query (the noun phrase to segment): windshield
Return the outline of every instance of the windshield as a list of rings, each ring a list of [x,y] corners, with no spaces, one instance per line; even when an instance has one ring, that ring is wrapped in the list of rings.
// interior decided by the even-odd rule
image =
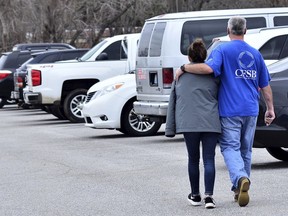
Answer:
[[[96,53],[95,52],[103,46],[103,45],[108,41],[104,40],[100,42],[91,49],[85,54],[80,58],[77,60],[82,61],[86,61],[90,58],[91,58],[92,55]]]

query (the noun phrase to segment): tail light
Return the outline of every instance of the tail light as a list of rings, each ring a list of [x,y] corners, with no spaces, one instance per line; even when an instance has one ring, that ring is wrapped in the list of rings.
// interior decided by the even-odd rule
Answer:
[[[19,88],[23,88],[23,81],[22,77],[17,76],[17,84],[16,84]]]
[[[32,82],[32,86],[37,86],[41,85],[41,71],[39,70],[31,70]]]
[[[163,82],[163,88],[171,88],[173,80],[174,80],[173,72],[173,68],[162,68]]]
[[[7,70],[2,70],[4,71],[0,71],[0,80],[2,80],[8,77],[12,72]]]

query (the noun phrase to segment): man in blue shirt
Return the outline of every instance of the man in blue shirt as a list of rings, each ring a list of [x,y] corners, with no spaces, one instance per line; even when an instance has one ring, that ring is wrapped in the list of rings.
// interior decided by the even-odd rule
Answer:
[[[205,63],[189,65],[184,65],[176,71],[176,80],[185,72],[204,74],[214,73],[214,76],[220,78],[220,84],[218,96],[219,111],[222,133],[219,140],[221,151],[228,169],[232,185],[232,189],[235,194],[234,199],[238,202],[239,206],[246,206],[249,202],[249,197],[248,192],[250,185],[251,158],[254,136],[259,109],[259,103],[260,91],[262,92],[266,103],[265,121],[267,126],[271,124],[275,117],[273,102],[272,91],[269,84],[270,78],[267,68],[260,52],[243,41],[246,30],[246,19],[236,16],[229,19],[228,24],[227,31],[231,41],[225,44],[220,45],[214,49]]]

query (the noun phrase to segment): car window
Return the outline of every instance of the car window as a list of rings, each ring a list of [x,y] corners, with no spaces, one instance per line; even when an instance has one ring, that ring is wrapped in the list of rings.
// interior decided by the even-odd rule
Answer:
[[[157,23],[154,29],[151,40],[150,51],[149,55],[152,57],[160,56],[161,54],[162,42],[165,29],[166,25],[166,22],[160,22],[158,23]]]
[[[181,52],[183,55],[187,55],[187,50],[191,43],[197,38],[202,38],[202,39],[207,47],[211,42],[213,38],[226,35],[227,29],[227,25],[228,19],[216,19],[214,20],[204,20],[188,21],[183,24],[182,32],[181,37],[181,43],[180,48]]]
[[[59,55],[61,55],[58,61],[68,60],[77,59],[75,58],[80,57],[88,51],[84,50],[83,51],[71,52],[62,53]]]
[[[59,59],[56,61],[62,61],[67,60],[76,59],[77,56],[79,56],[79,54],[75,52],[70,52],[72,53],[61,53]]]
[[[107,40],[104,40],[100,42],[91,49],[86,53],[82,56],[80,60],[82,61],[86,61],[92,57],[97,51],[98,50],[106,43],[107,43]]]
[[[274,26],[283,26],[288,25],[288,16],[275,16],[274,19]]]
[[[264,59],[273,60],[278,60],[280,59],[280,55],[284,46],[285,43],[287,39],[287,35],[281,35],[283,36],[278,36],[271,39],[264,44],[259,50],[261,53]]]
[[[118,41],[117,41],[108,46],[102,53],[106,53],[108,57],[108,60],[119,60],[121,59],[120,55],[121,57],[121,49],[123,49],[121,45],[121,40],[120,40]]]
[[[181,43],[180,48],[181,52],[183,55],[187,55],[187,50],[191,43],[197,38],[202,38],[206,46],[206,47],[211,43],[213,39],[227,34],[227,26],[228,18],[226,19],[204,20],[200,20],[188,21],[183,24],[182,32],[181,37]],[[257,28],[266,27],[267,26],[265,17],[248,17],[247,19],[246,17],[247,23],[247,29],[253,29]]]
[[[138,56],[141,57],[147,57],[148,55],[149,46],[150,40],[155,23],[150,23],[146,24],[141,34],[141,37],[139,43]]]
[[[18,68],[20,66],[26,61],[31,58],[31,53],[27,52],[28,53],[19,53],[19,55],[16,61],[17,63],[15,66],[15,68]]]
[[[59,54],[57,53],[50,53],[52,54],[47,54],[46,56],[45,53],[41,59],[41,55],[39,56],[41,60],[38,60],[38,63],[51,63],[57,61],[59,57],[58,58]]]
[[[247,22],[247,29],[255,29],[260,28],[267,27],[266,18],[262,17],[248,17],[246,18],[245,18]]]
[[[288,35],[286,38],[285,45],[284,43],[282,51],[280,55],[280,59],[287,57],[288,57]]]

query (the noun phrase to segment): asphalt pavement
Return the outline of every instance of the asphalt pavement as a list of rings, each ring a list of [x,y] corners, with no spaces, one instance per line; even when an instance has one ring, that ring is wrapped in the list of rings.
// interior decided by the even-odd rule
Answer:
[[[253,149],[253,158],[250,195],[250,203],[245,207],[239,207],[233,200],[229,178],[223,159],[218,147],[216,153],[216,178],[214,196],[216,203],[216,209],[205,209],[204,206],[194,207],[189,205],[186,198],[189,192],[189,186],[187,170],[187,156],[185,146],[181,135],[168,139],[164,135],[164,125],[156,136],[144,137],[127,137],[115,130],[96,130],[86,127],[82,124],[76,124],[61,120],[39,109],[31,109],[23,110],[14,105],[9,105],[0,110],[0,216],[158,216],[223,215],[232,216],[241,215],[282,216],[287,215],[288,209],[287,201],[288,197],[287,189],[288,181],[288,164],[278,160],[269,155],[265,149]],[[203,166],[201,161],[201,190],[204,194],[203,181]]]

